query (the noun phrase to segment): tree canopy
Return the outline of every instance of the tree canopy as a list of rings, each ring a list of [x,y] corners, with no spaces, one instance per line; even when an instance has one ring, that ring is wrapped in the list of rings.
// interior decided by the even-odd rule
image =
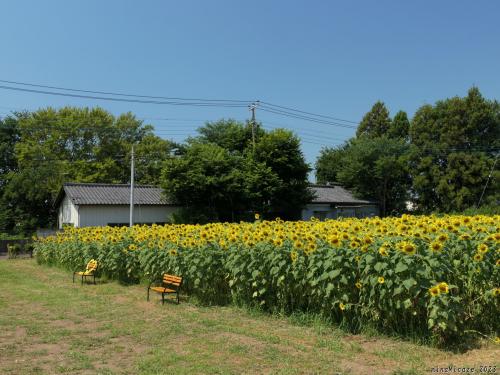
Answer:
[[[189,208],[193,217],[203,215],[206,220],[216,220],[231,221],[248,218],[255,212],[269,216],[296,217],[302,207],[310,199],[307,180],[308,166],[300,149],[300,140],[289,131],[281,129],[265,132],[258,123],[256,127],[256,145],[254,150],[252,139],[251,125],[229,120],[222,120],[214,123],[208,123],[198,130],[199,136],[190,139],[184,151],[179,157],[170,159],[166,162],[162,177],[162,186],[169,198]]]
[[[336,148],[324,148],[316,161],[316,177],[318,182],[339,182],[350,188],[360,197],[378,199],[382,206],[382,212],[399,212],[404,209],[404,199],[410,199],[421,212],[439,212],[462,211],[477,204],[500,149],[500,103],[484,98],[476,87],[472,87],[465,98],[456,97],[439,101],[432,105],[425,105],[418,109],[410,122],[405,112],[399,111],[392,120],[383,102],[377,102],[363,118],[358,127],[355,138]],[[500,174],[496,168],[493,172],[484,195],[485,203],[498,206],[500,198]]]
[[[361,121],[356,132],[356,137],[365,136],[374,137],[378,137],[386,134],[389,129],[391,125],[391,121],[388,110],[383,102],[377,101],[373,106],[369,112],[365,114],[365,115]]]
[[[158,183],[162,165],[157,159],[167,157],[175,145],[154,135],[152,127],[144,124],[131,113],[126,113],[116,117],[101,108],[82,108],[66,107],[57,110],[52,108],[41,109],[35,112],[16,114],[3,120],[0,125],[0,134],[3,159],[0,168],[2,185],[0,203],[4,215],[0,219],[3,230],[31,231],[35,228],[53,225],[55,218],[53,203],[55,196],[65,181],[82,182],[128,183],[130,176],[130,155],[132,144],[137,144],[137,160],[141,170],[137,175],[137,183]]]
[[[419,207],[425,211],[438,210],[444,211],[461,210],[476,205],[494,162],[494,157],[500,148],[500,106],[498,102],[486,100],[474,86],[464,98],[456,97],[440,101],[433,105],[422,106],[415,114],[410,127],[410,136],[412,145],[411,166],[413,181],[413,191]],[[485,194],[486,200],[494,204],[500,197],[500,173],[496,170]]]

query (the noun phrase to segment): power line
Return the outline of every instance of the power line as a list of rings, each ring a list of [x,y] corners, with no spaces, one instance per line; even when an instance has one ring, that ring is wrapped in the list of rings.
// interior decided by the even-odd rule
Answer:
[[[80,98],[100,100],[122,102],[136,103],[165,105],[188,106],[211,107],[228,107],[239,108],[246,107],[248,104],[238,103],[223,103],[206,101],[208,102],[190,102],[162,101],[148,100],[130,99],[107,97],[87,95],[78,94],[62,93],[50,91],[38,90],[15,87],[0,85],[0,89],[26,92],[50,95],[56,96]]]
[[[223,102],[244,103],[244,106],[248,104],[251,100],[218,99],[187,98],[175,97],[156,96],[144,95],[132,94],[113,92],[102,91],[88,90],[69,88],[47,85],[36,84],[16,81],[0,80],[0,82],[11,84],[21,85],[26,86],[61,90],[75,92],[80,92],[87,93],[108,95],[140,98],[159,99],[173,100],[188,101],[211,102]]]
[[[259,108],[263,111],[283,116],[287,117],[294,118],[325,125],[340,127],[352,129],[356,129],[357,127],[356,126],[338,123],[305,116],[281,110],[276,109],[263,108]]]
[[[227,99],[190,98],[144,95],[132,94],[120,92],[78,89],[51,85],[47,85],[9,80],[0,80],[0,82],[17,85],[40,88],[73,92],[113,96],[118,96],[128,98],[155,99],[160,99],[167,100],[167,102],[160,102],[148,100],[137,100],[101,97],[90,95],[78,95],[41,90],[25,89],[9,86],[0,86],[1,89],[23,91],[51,95],[66,96],[101,100],[124,101],[128,101],[138,103],[180,105],[207,106],[242,107],[254,104],[260,105],[275,114],[301,116],[305,120],[312,121],[321,119],[328,119],[338,121],[345,123],[357,124],[359,122],[326,115],[319,114],[263,101]],[[329,123],[340,126],[341,124],[329,121]],[[313,117],[306,117],[303,115],[308,115]]]
[[[305,111],[291,108],[289,107],[278,105],[263,101],[259,101],[261,102],[263,106],[268,106],[287,110],[299,113],[311,115],[317,117],[326,118],[334,120],[339,121],[355,124],[356,124],[360,123],[357,121],[347,120],[330,116],[326,115],[317,114],[310,112]]]

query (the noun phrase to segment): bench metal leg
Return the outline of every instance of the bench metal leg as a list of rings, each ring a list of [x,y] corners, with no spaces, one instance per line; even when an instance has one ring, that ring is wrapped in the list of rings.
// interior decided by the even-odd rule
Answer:
[[[165,296],[164,298],[165,294],[163,292],[162,294],[162,305],[163,305],[165,301]]]

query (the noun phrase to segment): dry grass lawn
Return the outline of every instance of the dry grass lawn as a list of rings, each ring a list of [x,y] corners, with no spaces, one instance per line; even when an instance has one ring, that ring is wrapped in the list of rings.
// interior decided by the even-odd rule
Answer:
[[[481,365],[499,366],[500,346],[485,341],[480,348],[460,355],[389,338],[350,335],[322,323],[299,324],[291,318],[282,318],[232,307],[201,307],[185,301],[178,305],[169,303],[162,306],[157,295],[149,303],[145,301],[145,287],[141,285],[123,286],[113,282],[103,282],[96,285],[72,284],[70,273],[60,269],[39,266],[32,260],[21,259],[17,260],[0,260],[0,374],[226,374],[413,374],[428,373],[435,366],[476,367],[476,373]]]

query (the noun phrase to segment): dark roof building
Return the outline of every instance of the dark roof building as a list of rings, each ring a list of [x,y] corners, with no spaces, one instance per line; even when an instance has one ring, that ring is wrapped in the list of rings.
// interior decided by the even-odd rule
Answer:
[[[311,185],[310,188],[316,196],[311,203],[350,204],[358,205],[363,204],[371,204],[377,202],[355,198],[351,192],[339,185]]]
[[[55,205],[58,209],[58,225],[60,229],[65,225],[71,225],[77,227],[115,225],[125,225],[129,224],[130,190],[130,185],[124,184],[78,183],[65,183],[56,198]],[[161,188],[145,185],[134,185],[134,224],[165,223],[179,207],[166,199]]]
[[[66,195],[74,205],[128,205],[130,202],[130,185],[126,184],[81,183],[65,183],[56,200],[55,204],[58,205],[61,199]],[[134,204],[143,205],[174,205],[167,201],[163,194],[163,189],[149,185],[134,185]]]
[[[377,202],[363,199],[355,198],[352,193],[340,185],[333,184],[331,185],[311,185],[310,188],[315,196],[312,201],[302,211],[302,220],[308,220],[314,217],[321,220],[330,219],[334,219],[342,217],[370,217],[379,215],[379,207]]]

